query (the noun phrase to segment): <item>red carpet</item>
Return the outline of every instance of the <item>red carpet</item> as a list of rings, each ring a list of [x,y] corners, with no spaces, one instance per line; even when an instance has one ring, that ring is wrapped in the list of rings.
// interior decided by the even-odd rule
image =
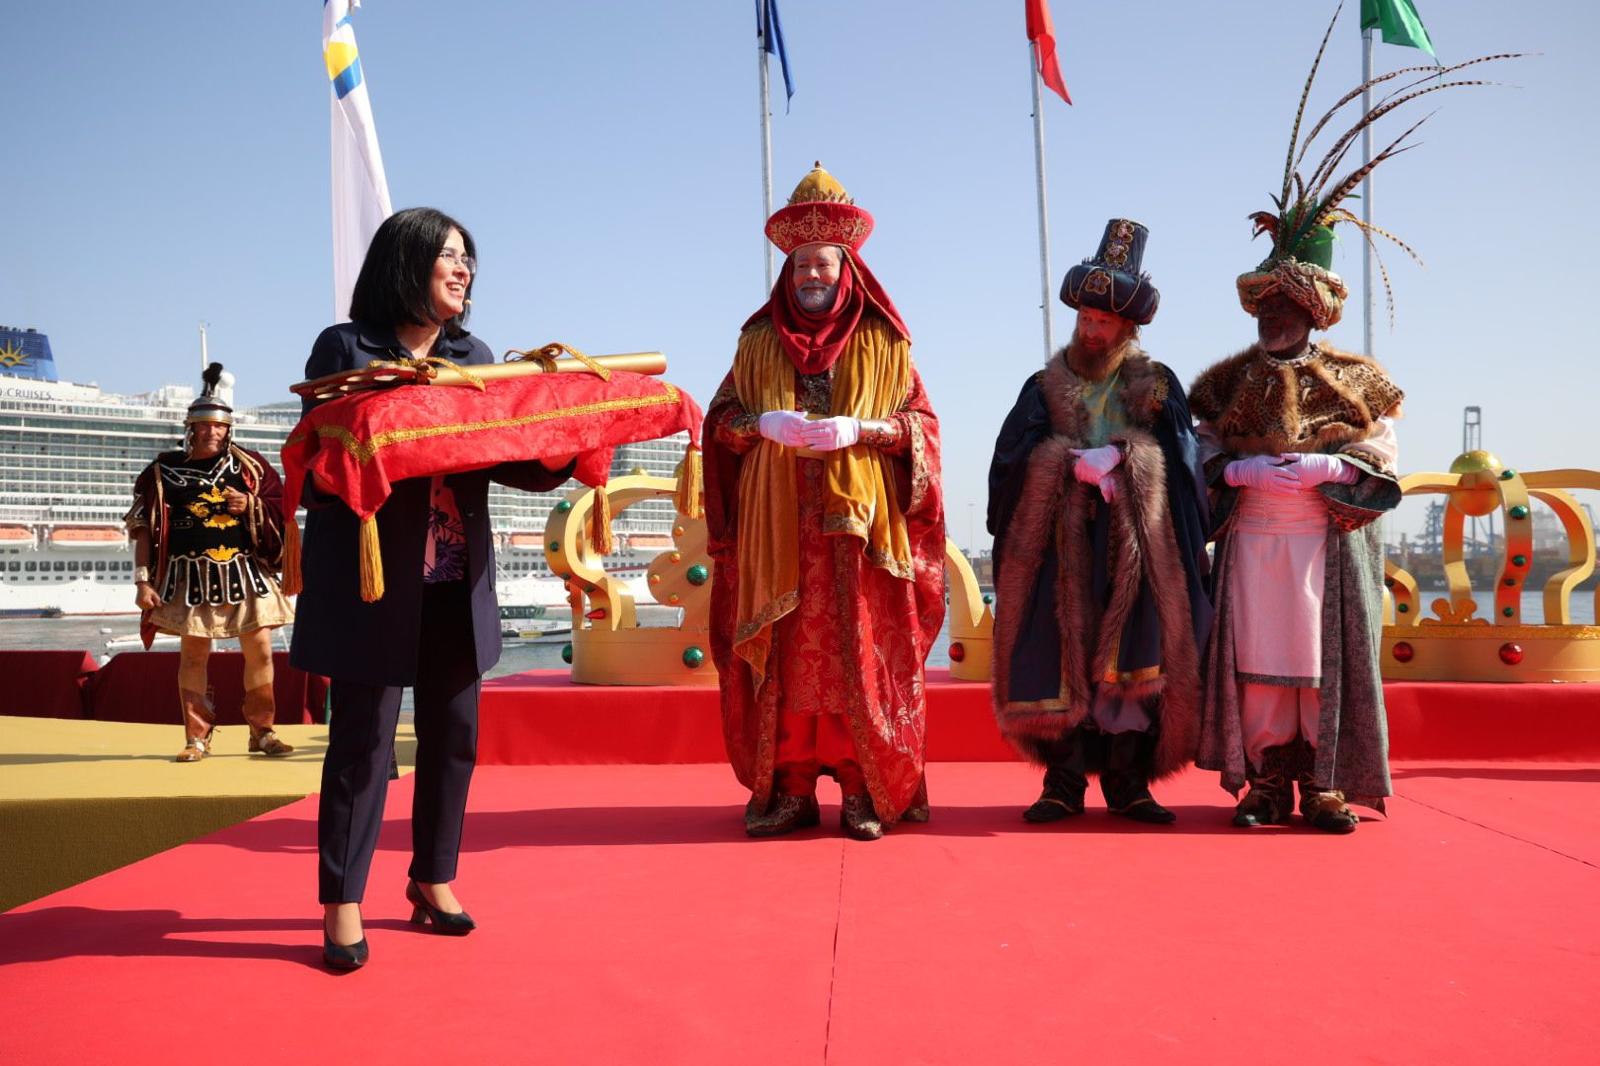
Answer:
[[[314,886],[314,797],[0,916],[0,1062],[17,1063],[353,1062],[962,1063],[1326,1061],[1492,1063],[1593,1061],[1600,1025],[1593,1003],[1600,952],[1600,812],[1593,802],[1600,764],[1399,765],[1390,820],[1371,816],[1351,838],[1330,838],[1299,828],[1242,833],[1227,827],[1228,801],[1210,774],[1192,773],[1157,789],[1182,820],[1170,830],[1136,827],[1097,810],[1058,827],[1025,827],[1018,812],[1037,790],[1036,773],[1019,764],[938,764],[930,776],[935,820],[866,845],[840,839],[827,802],[824,828],[783,840],[747,841],[740,831],[740,791],[723,766],[485,768],[476,780],[458,889],[483,928],[463,941],[417,933],[403,923],[409,779],[395,784],[366,912],[374,962],[364,972],[336,977],[320,970]]]
[[[644,763],[719,763],[725,760],[716,688],[604,687],[572,684],[565,670],[542,670],[486,681],[481,702],[479,757],[481,765],[546,765]],[[1600,684],[1468,684],[1408,682],[1385,685],[1392,757],[1399,759],[1503,759],[1600,761]],[[1007,760],[1015,757],[996,729],[988,684],[952,681],[946,668],[928,670],[928,758],[934,762]]]

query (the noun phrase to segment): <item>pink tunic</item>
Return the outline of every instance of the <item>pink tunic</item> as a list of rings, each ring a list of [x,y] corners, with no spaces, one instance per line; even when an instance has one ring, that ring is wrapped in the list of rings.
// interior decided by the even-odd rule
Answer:
[[[1316,688],[1321,683],[1322,617],[1328,514],[1322,495],[1314,488],[1287,495],[1243,488],[1240,492],[1232,533],[1234,544],[1226,594],[1233,603],[1247,606],[1236,614],[1233,627],[1235,659],[1240,681]]]

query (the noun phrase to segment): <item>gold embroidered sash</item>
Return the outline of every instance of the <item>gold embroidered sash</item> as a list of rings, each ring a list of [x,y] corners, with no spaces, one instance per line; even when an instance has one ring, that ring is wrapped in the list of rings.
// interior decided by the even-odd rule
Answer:
[[[751,664],[758,686],[765,677],[771,625],[798,605],[799,510],[795,451],[762,438],[741,464],[739,485],[738,526],[739,599],[734,642],[736,653]],[[859,537],[870,564],[908,581],[913,575],[908,527],[894,491],[890,460],[874,447],[858,445],[824,454],[824,533]],[[910,346],[879,319],[863,319],[833,369],[830,413],[871,420],[887,419],[899,410],[911,388]],[[755,413],[795,409],[795,371],[770,327],[758,325],[742,335],[733,367],[735,391],[746,410]]]

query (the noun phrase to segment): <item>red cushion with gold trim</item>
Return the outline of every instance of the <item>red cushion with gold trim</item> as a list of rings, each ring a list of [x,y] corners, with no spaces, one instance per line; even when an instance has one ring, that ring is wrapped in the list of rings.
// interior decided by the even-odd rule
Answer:
[[[283,448],[286,514],[294,513],[308,471],[364,519],[374,516],[387,498],[395,481],[478,470],[507,462],[577,454],[576,477],[589,486],[605,483],[616,445],[661,438],[685,429],[698,448],[702,412],[688,393],[656,377],[612,370],[609,382],[588,374],[540,374],[488,382],[484,391],[469,387],[412,385],[355,393],[317,406],[301,419]]]

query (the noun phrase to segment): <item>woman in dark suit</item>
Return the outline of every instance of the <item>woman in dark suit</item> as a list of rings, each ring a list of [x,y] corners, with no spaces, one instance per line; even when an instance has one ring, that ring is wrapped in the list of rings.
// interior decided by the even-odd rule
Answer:
[[[516,462],[468,474],[400,481],[376,516],[387,587],[381,600],[362,602],[356,565],[359,519],[340,501],[309,483],[300,595],[290,661],[302,671],[331,677],[331,724],[318,813],[319,899],[324,905],[324,959],[333,969],[357,969],[369,957],[359,907],[380,827],[403,687],[413,687],[417,744],[410,879],[405,889],[415,923],[431,922],[434,931],[461,936],[476,927],[451,890],[476,747],[480,676],[499,660],[501,647],[492,537],[486,505],[489,479],[531,491],[554,489],[571,475],[573,462]],[[467,229],[437,210],[416,207],[396,213],[381,225],[371,243],[352,295],[350,322],[329,327],[318,336],[306,365],[307,379],[366,366],[371,360],[437,356],[461,365],[494,361],[487,346],[464,330],[476,268],[475,245]]]

